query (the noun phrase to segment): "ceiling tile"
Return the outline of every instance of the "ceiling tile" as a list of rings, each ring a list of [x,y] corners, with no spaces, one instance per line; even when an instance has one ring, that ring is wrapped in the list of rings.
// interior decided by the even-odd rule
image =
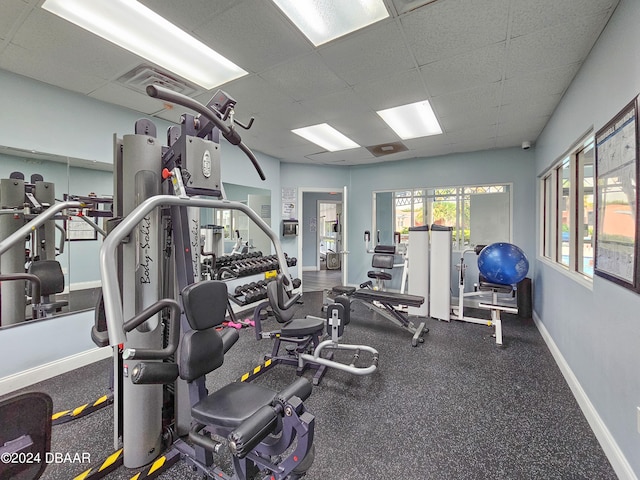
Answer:
[[[359,114],[363,112],[370,112],[371,110],[367,103],[355,94],[352,89],[349,88],[309,100],[304,100],[300,102],[303,107],[309,109],[329,123],[332,119],[342,116],[346,112]]]
[[[353,149],[345,150],[338,152],[322,152],[306,156],[315,163],[334,163],[339,162],[347,164],[354,161],[365,160],[369,160],[375,158],[366,148],[357,148]]]
[[[608,17],[607,13],[593,16],[581,17],[571,22],[561,24],[512,39],[508,53],[507,78],[540,70],[578,63],[584,60],[595,42]]]
[[[499,108],[496,106],[484,109],[460,111],[448,116],[441,116],[440,121],[441,127],[448,133],[468,129],[481,123],[492,124],[497,123]]]
[[[399,26],[394,21],[387,21],[378,26],[364,29],[341,40],[333,42],[319,50],[327,65],[340,77],[351,85],[363,82],[373,78],[387,75],[391,72],[404,71],[413,68],[414,64],[409,51],[403,40]]]
[[[333,92],[343,90],[347,85],[328,68],[317,53],[313,53],[284,64],[261,73],[260,76],[273,85],[286,92],[297,100],[310,99]]]
[[[155,113],[163,109],[163,102],[115,83],[109,83],[92,91],[89,96],[96,99],[118,105],[150,115]],[[185,107],[179,106],[184,111]]]
[[[521,123],[523,118],[538,117],[548,117],[552,114],[562,97],[561,93],[554,95],[542,95],[533,100],[521,99],[509,104],[501,105],[498,120],[499,123],[515,122]]]
[[[239,3],[239,0],[217,0],[213,2],[210,0],[184,0],[177,2],[174,0],[137,0],[164,18],[179,26],[184,30],[191,31],[200,26],[215,15],[219,15],[232,5]]]
[[[433,98],[431,102],[438,117],[443,117],[452,116],[457,113],[483,111],[499,105],[500,91],[500,82],[495,83],[471,89],[442,95]]]
[[[465,130],[461,130],[449,133],[446,134],[446,139],[448,143],[457,144],[466,142],[489,141],[495,138],[496,134],[496,125],[486,124],[480,124],[476,126]]]
[[[505,41],[479,49],[476,49],[448,58],[430,63],[424,66],[420,70],[426,82],[429,93],[434,96],[459,90],[463,90],[498,81],[502,78],[506,56]]]
[[[415,10],[438,0],[391,0],[398,14],[403,14]]]
[[[400,14],[315,49],[270,0],[141,0],[144,4],[196,36],[251,73],[226,84],[222,88],[238,101],[235,116],[242,123],[255,116],[255,123],[249,131],[238,129],[247,146],[287,162],[355,165],[500,147],[519,146],[523,140],[535,141],[605,25],[618,0],[441,0],[425,6],[425,0],[385,0],[389,9]],[[165,109],[161,101],[150,99],[114,81],[123,74],[145,61],[39,8],[43,0],[0,0],[0,68],[177,123],[185,108]],[[445,134],[403,141],[410,150],[375,159],[365,148],[330,153],[292,133],[291,129],[326,121],[364,147],[399,139],[374,111],[427,99],[431,102]],[[212,91],[196,96],[204,104],[210,99]]]
[[[404,29],[408,42],[419,65],[422,65],[484,46],[501,42],[506,39],[508,12],[504,0],[476,0],[472,2],[465,0],[447,0],[422,7],[409,15],[401,17],[401,23]]]
[[[264,0],[248,0],[237,4],[218,15],[212,17],[210,21],[194,30],[195,34],[212,48],[222,54],[241,67],[251,72],[260,72],[280,63],[308,53],[312,51],[312,46],[299,31],[293,28],[283,17],[272,3]]]
[[[66,69],[70,69],[88,76],[94,76],[107,80],[113,78],[115,74],[127,71],[142,62],[141,58],[113,44],[42,9],[35,9],[15,34],[11,42],[29,51],[31,56],[36,57],[46,56],[56,60],[59,65],[56,69],[61,73]],[[46,81],[43,77],[37,79]]]
[[[547,0],[511,0],[511,36],[515,37],[553,26],[557,24],[569,22],[580,16],[588,16],[608,11],[617,5],[618,0],[575,0],[569,1]]]
[[[580,68],[580,64],[575,63],[555,68],[536,71],[527,75],[512,77],[505,80],[502,99],[504,103],[510,103],[529,100],[534,101],[541,96],[557,94],[562,94],[570,84],[572,80]]]
[[[8,39],[13,32],[26,17],[27,12],[31,10],[31,7],[22,0],[3,0],[1,9],[2,11],[2,15],[0,15],[0,39]]]
[[[75,70],[73,66],[66,68],[61,68],[61,63],[56,57],[37,49],[30,51],[10,43],[0,56],[0,68],[56,86],[73,91],[86,94],[105,84],[105,80],[85,72],[81,69]]]
[[[381,79],[361,83],[353,87],[354,92],[359,96],[375,111],[424,100],[428,97],[418,71],[414,69],[409,71],[390,75]]]
[[[500,123],[497,128],[497,133],[498,137],[517,135],[520,135],[520,141],[516,144],[520,145],[522,141],[534,141],[538,136],[548,121],[550,117],[531,117],[529,118],[522,118],[523,121],[519,122],[512,122]]]
[[[342,133],[350,138],[361,146],[367,146],[390,142],[398,141],[400,137],[383,121],[379,115],[374,112],[356,112],[342,111],[341,115],[336,117],[331,121],[331,125]]]

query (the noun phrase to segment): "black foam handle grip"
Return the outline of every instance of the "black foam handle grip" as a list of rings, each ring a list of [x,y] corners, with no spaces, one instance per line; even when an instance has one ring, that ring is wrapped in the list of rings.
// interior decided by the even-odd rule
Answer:
[[[243,458],[250,452],[265,438],[274,431],[277,425],[278,414],[271,405],[265,405],[259,409],[252,415],[238,426],[234,431],[230,433],[228,438],[230,447],[232,453],[239,458]]]
[[[276,397],[281,401],[286,402],[291,398],[295,396],[299,398],[303,401],[307,399],[311,395],[312,389],[312,385],[304,378],[299,378],[294,382],[289,385],[279,392]]]
[[[140,362],[132,369],[131,378],[133,384],[166,384],[173,383],[177,378],[179,373],[177,364],[173,363],[155,362]]]
[[[228,328],[223,330],[220,334],[223,344],[223,350],[225,354],[236,342],[239,338],[239,332],[235,329],[230,329]]]

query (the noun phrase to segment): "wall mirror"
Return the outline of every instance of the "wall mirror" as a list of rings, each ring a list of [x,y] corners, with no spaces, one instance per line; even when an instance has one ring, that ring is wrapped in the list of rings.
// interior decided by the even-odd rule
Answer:
[[[0,178],[5,188],[0,193],[2,200],[2,213],[0,217],[0,237],[5,238],[19,226],[24,225],[30,218],[23,205],[33,206],[30,195],[44,203],[64,201],[71,195],[87,196],[92,193],[103,196],[108,200],[112,194],[112,180],[111,165],[89,160],[0,146]],[[22,248],[18,245],[13,254],[4,254],[0,262],[4,274],[22,268],[27,272],[32,262],[44,259],[57,262],[63,278],[52,290],[62,290],[50,296],[50,302],[56,304],[43,318],[62,315],[72,312],[93,308],[97,298],[96,290],[99,285],[98,254],[102,238],[93,231],[91,237],[82,238],[82,232],[88,224],[77,217],[70,221],[61,215],[47,227],[25,239],[24,257],[16,254]],[[32,317],[31,309],[24,300],[24,281],[3,282],[1,299],[4,317],[0,319],[0,326],[14,325]],[[17,216],[11,212],[16,207],[24,214]],[[7,310],[12,303],[19,306],[14,310]],[[12,179],[23,179],[21,183],[11,182]],[[43,189],[38,182],[46,186],[46,196]],[[21,313],[21,306],[25,306],[25,313]],[[75,224],[82,228],[74,229]]]
[[[56,220],[54,233],[43,239],[47,244],[54,245],[54,253],[50,253],[51,258],[59,263],[64,279],[64,291],[55,295],[55,300],[68,303],[49,314],[54,317],[84,310],[93,309],[97,301],[101,282],[98,261],[103,236],[88,224],[87,219],[93,222],[102,230],[106,230],[107,211],[104,216],[82,218],[75,216]],[[83,197],[94,197],[103,202],[98,208],[110,211],[110,200],[113,194],[113,180],[112,165],[94,161],[0,146],[0,179],[9,179],[14,171],[24,175],[24,183],[30,183],[33,175],[41,175],[43,182],[51,182],[54,201],[61,201],[78,196]],[[221,226],[224,237],[224,253],[230,253],[238,242],[237,229],[242,242],[267,255],[271,253],[271,244],[267,237],[241,212],[228,210],[202,210],[201,215],[201,226],[214,225]],[[224,188],[228,199],[245,203],[255,210],[267,224],[271,225],[271,194],[270,190],[225,183]],[[26,320],[31,320],[31,308],[26,302],[24,315],[15,311],[5,314],[6,321],[0,318],[0,328],[10,325],[18,325]],[[25,298],[24,282],[16,280],[14,288],[2,287],[5,302],[10,303],[16,298]],[[28,266],[37,250],[29,241],[25,241],[25,259],[13,260],[15,271]],[[4,238],[9,231],[2,231],[2,222],[7,221],[12,212],[3,204],[0,219],[0,238]],[[0,267],[9,269],[9,259],[4,254],[0,260]]]
[[[268,237],[251,222],[246,215],[239,211],[227,209],[203,210],[201,214],[201,228],[214,227],[222,227],[220,235],[223,235],[223,251],[216,254],[229,254],[243,245],[252,251],[259,251],[266,255],[271,254],[271,242]],[[228,200],[244,203],[254,210],[267,224],[271,227],[271,191],[269,190],[223,182],[224,191]]]

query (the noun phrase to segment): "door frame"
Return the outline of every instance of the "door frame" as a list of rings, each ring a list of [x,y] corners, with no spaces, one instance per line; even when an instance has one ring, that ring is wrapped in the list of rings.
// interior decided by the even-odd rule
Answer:
[[[320,271],[321,264],[320,259],[320,238],[321,234],[320,227],[320,204],[333,204],[343,206],[342,200],[317,200],[317,219],[316,240],[317,250],[316,267],[316,271]],[[342,231],[338,233],[340,233],[340,250],[342,250]],[[342,221],[342,213],[341,215],[341,220],[340,224],[343,230],[344,228]],[[341,270],[342,268],[342,262],[341,264]]]
[[[348,190],[347,186],[334,188],[322,187],[298,187],[298,199],[299,211],[302,215],[303,209],[303,199],[304,193],[322,193],[341,192],[342,196],[342,206],[343,212],[342,223],[343,227],[342,238],[342,251],[340,252],[341,258],[341,272],[342,276],[341,283],[347,286],[348,274],[348,263],[347,258],[348,252],[348,207],[347,199]],[[302,246],[303,242],[304,228],[301,228],[298,239],[298,248],[297,259],[303,259]],[[299,218],[300,222],[304,222],[305,218]],[[316,230],[316,246],[318,242],[317,237],[318,234]],[[302,269],[300,275],[302,278]],[[319,259],[319,254],[317,258]]]

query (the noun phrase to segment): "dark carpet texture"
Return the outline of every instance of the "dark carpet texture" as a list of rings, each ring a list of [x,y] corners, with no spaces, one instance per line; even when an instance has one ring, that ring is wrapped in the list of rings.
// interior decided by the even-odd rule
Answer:
[[[343,479],[471,479],[616,479],[615,474],[532,320],[508,315],[503,323],[504,347],[497,347],[490,327],[470,323],[427,321],[428,330],[423,344],[411,347],[411,334],[360,306],[354,306],[351,323],[345,332],[343,343],[369,344],[380,351],[379,369],[370,376],[356,376],[335,369],[330,370],[305,404],[316,419],[315,442],[316,458],[306,477],[310,480]],[[53,427],[52,451],[72,454],[88,452],[93,462],[100,462],[113,451],[112,407],[107,407],[87,417]],[[96,399],[108,391],[111,360],[105,360],[32,386],[23,391],[44,391],[53,398],[55,412],[75,407]],[[236,379],[262,361],[262,356],[271,350],[271,340],[256,341],[252,327],[240,331],[240,340],[227,354],[224,365],[208,378],[207,385],[212,390]],[[254,381],[280,389],[295,379],[295,368],[280,364]],[[69,479],[81,473],[88,465],[67,464],[49,464],[43,479]],[[321,316],[321,292],[304,293],[304,305],[299,306],[300,313]],[[201,478],[182,461],[158,478],[166,480]],[[107,478],[129,479],[137,472],[121,468]],[[274,328],[275,321],[271,318],[267,324]]]

